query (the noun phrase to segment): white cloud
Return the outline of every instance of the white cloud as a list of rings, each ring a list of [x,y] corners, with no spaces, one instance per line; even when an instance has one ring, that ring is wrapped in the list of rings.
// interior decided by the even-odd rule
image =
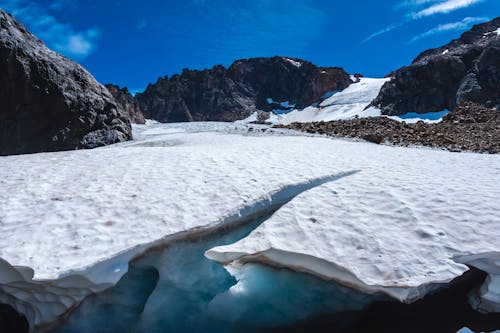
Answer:
[[[56,51],[76,60],[83,60],[91,54],[96,49],[96,42],[101,32],[96,28],[79,31],[69,24],[61,22],[49,13],[48,9],[33,0],[0,0],[0,7],[11,13],[14,17],[26,25],[36,36],[44,41],[48,46]],[[53,2],[48,8],[55,10],[59,10],[68,6],[75,6],[74,0],[59,0]]]
[[[442,1],[443,0],[407,0],[399,3],[394,6],[395,9],[401,9],[405,8],[405,9],[418,7],[424,5],[431,3],[434,3]]]
[[[61,40],[61,43],[55,44],[54,48],[60,52],[66,54],[70,54],[78,58],[83,58],[87,56],[93,52],[95,48],[95,44],[93,42],[100,34],[99,30],[95,29],[91,29],[80,33],[76,33],[70,34]]]
[[[408,43],[412,43],[424,38],[443,33],[450,31],[465,30],[469,28],[473,24],[486,21],[490,19],[486,17],[467,17],[462,20],[457,22],[448,23],[439,25],[427,31],[412,38]]]
[[[397,23],[399,24],[394,24],[390,25],[385,28],[375,32],[365,38],[362,42],[363,43],[364,43],[378,36],[393,30],[397,28],[403,24],[404,23]]]
[[[467,8],[475,4],[485,1],[486,0],[405,0],[395,5],[394,10],[405,9],[406,13],[400,22],[392,24],[383,29],[375,32],[365,38],[362,43],[366,42],[378,36],[388,32],[412,21],[438,14],[446,14],[460,9]],[[415,39],[417,40],[425,37],[426,36]],[[460,30],[458,28],[454,30]],[[413,38],[411,42],[414,42]],[[424,7],[426,8],[418,9]]]
[[[444,14],[460,9],[466,8],[471,6],[484,0],[445,0],[440,2],[421,10],[416,12],[410,13],[410,15],[413,19],[417,19],[437,14]]]

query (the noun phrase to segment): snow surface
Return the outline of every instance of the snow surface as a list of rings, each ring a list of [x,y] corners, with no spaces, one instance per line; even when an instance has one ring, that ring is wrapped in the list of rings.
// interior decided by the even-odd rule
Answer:
[[[260,112],[256,111],[251,114],[251,115],[244,119],[235,121],[235,124],[245,124],[254,122],[258,120],[259,113]]]
[[[233,244],[212,249],[206,253],[207,257],[225,264],[235,262],[234,267],[249,261],[263,262],[308,272],[324,278],[331,279],[369,291],[382,291],[403,301],[412,301],[421,297],[436,283],[446,283],[469,269],[463,264],[473,260],[455,259],[473,254],[492,261],[484,270],[493,274],[498,274],[500,255],[500,213],[498,209],[500,194],[498,186],[500,171],[500,156],[442,153],[431,151],[403,149],[397,152],[374,146],[362,153],[355,148],[350,152],[339,153],[340,147],[330,148],[330,156],[349,158],[353,169],[361,172],[314,189],[302,194],[283,207],[247,237]]]
[[[296,67],[300,68],[302,66],[302,62],[298,61],[288,58],[282,58],[287,61]]]
[[[390,294],[401,299],[413,299],[413,289],[423,285],[448,281],[468,269],[462,262],[484,259],[485,269],[493,277],[498,274],[499,230],[500,214],[498,210],[500,156],[383,146],[321,137],[302,136],[293,131],[280,131],[263,127],[229,123],[160,124],[148,122],[148,125],[134,125],[134,141],[88,150],[0,157],[0,257],[7,261],[1,263],[2,301],[27,314],[31,325],[49,322],[76,304],[86,295],[116,282],[127,271],[129,261],[156,244],[187,236],[202,228],[217,228],[252,212],[253,207],[272,202],[273,195],[285,189],[329,180],[333,182],[305,192],[285,206],[247,238],[233,245],[208,251],[209,256],[222,262],[248,257],[335,279],[365,290],[378,285],[389,291],[393,288],[413,288],[406,298],[395,292]],[[495,282],[482,293],[498,304]],[[349,278],[339,278],[340,272]],[[44,300],[51,300],[48,307]]]
[[[120,145],[91,150],[0,157],[0,172],[3,176],[0,182],[0,216],[3,237],[0,241],[0,256],[12,264],[32,267],[35,271],[35,279],[53,279],[111,257],[133,247],[162,237],[205,225],[216,223],[249,202],[256,201],[285,186],[351,170],[338,169],[318,160],[299,158],[293,163],[282,164],[307,141],[300,137],[254,137],[203,131],[199,124],[182,126],[177,124],[146,128],[135,133],[138,140]],[[233,124],[215,124],[220,127],[230,129]],[[272,146],[283,146],[274,154]],[[195,133],[186,133],[187,129]],[[267,156],[261,159],[255,156]]]
[[[358,78],[351,75],[351,79],[355,82],[342,91],[335,91],[326,93],[325,98],[321,103],[309,106],[303,109],[295,109],[284,114],[279,110],[267,120],[269,123],[286,125],[295,122],[310,122],[329,121],[349,119],[356,117],[374,117],[381,116],[381,111],[377,108],[368,106],[375,99],[384,83],[389,81],[392,78],[360,78],[357,83]],[[409,123],[414,123],[421,121],[428,123],[436,123],[441,121],[443,116],[447,114],[449,110],[444,110],[440,112],[431,112],[423,114],[410,113],[400,116],[389,116],[387,117],[397,121]]]
[[[497,28],[497,29],[490,32],[485,33],[484,35],[486,36],[492,34],[498,34],[496,35],[500,36],[500,28]]]
[[[278,116],[278,123],[283,124],[289,124],[293,122],[303,122],[328,121],[352,118],[356,116],[363,117],[376,116],[380,116],[380,110],[373,108],[365,109],[378,94],[383,84],[391,78],[374,79],[372,78],[360,78],[360,81],[352,84],[344,90],[335,93],[320,103],[319,106],[310,106],[302,110],[296,109],[284,115]]]

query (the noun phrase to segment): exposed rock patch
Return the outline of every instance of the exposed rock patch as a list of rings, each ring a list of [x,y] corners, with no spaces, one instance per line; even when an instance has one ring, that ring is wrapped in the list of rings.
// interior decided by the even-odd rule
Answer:
[[[445,109],[453,110],[463,102],[470,101],[489,107],[500,107],[500,36],[496,32],[500,25],[500,17],[488,22],[477,25],[448,44],[438,48],[428,50],[419,55],[412,64],[397,70],[389,75],[394,78],[383,86],[378,97],[371,103],[382,110],[382,114],[391,115],[401,115],[409,112],[422,113],[440,111]]]
[[[359,118],[337,121],[309,123],[295,123],[285,126],[276,126],[283,128],[295,129],[311,133],[325,134],[335,136],[360,138],[377,144],[382,142],[405,146],[412,145],[419,145],[446,149],[452,151],[458,151],[467,150],[481,152],[500,153],[500,110],[489,108],[470,102],[464,102],[457,110],[445,116],[441,122],[432,124],[425,123],[421,121],[415,124],[408,124],[385,117]]]
[[[282,108],[281,102],[285,102],[298,108],[305,107],[320,99],[324,94],[330,91],[345,89],[351,82],[349,75],[341,68],[328,68],[318,67],[309,62],[297,59],[278,57],[237,60],[227,69],[220,65],[201,71],[184,69],[181,75],[160,78],[155,84],[150,84],[144,93],[136,95],[145,117],[164,122],[195,121],[233,121],[243,119],[257,111],[269,111]]]
[[[132,136],[130,123],[121,107],[116,102],[106,88],[100,84],[84,69],[74,62],[50,50],[21,24],[10,15],[0,9],[0,155],[28,153],[86,148],[91,148],[127,140]]]

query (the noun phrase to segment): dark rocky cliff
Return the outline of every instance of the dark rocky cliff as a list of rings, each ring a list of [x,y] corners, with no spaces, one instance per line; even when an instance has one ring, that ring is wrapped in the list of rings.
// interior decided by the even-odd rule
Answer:
[[[280,102],[286,102],[299,108],[307,106],[318,100],[327,92],[346,88],[351,82],[349,75],[342,68],[326,68],[318,67],[309,62],[297,59],[278,57],[237,60],[227,69],[220,65],[201,71],[184,69],[181,75],[161,78],[154,84],[150,84],[144,93],[135,95],[137,99],[145,117],[164,122],[197,121],[232,121],[245,118],[255,111],[268,111],[281,108]]]
[[[489,107],[500,107],[500,29],[500,17],[489,22],[477,25],[448,44],[438,48],[428,50],[419,55],[411,65],[402,68],[390,74],[394,78],[383,86],[378,96],[372,104],[382,109],[382,113],[388,115],[400,115],[409,112],[422,113],[440,111],[444,109],[453,110],[463,102],[471,101]]]
[[[120,103],[123,108],[130,118],[131,122],[138,124],[144,124],[145,122],[144,116],[141,108],[137,100],[132,96],[127,87],[121,88],[119,86],[111,84],[106,84],[105,86],[118,103]]]
[[[0,155],[27,153],[85,148],[91,148],[127,140],[131,138],[131,126],[126,114],[113,98],[106,88],[100,84],[84,69],[74,62],[50,50],[21,24],[8,14],[0,9]]]

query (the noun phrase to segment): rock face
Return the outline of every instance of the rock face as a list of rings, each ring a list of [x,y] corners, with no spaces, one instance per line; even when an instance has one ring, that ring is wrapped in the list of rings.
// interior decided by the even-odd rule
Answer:
[[[119,86],[111,84],[106,84],[105,86],[118,103],[120,103],[123,108],[128,114],[130,119],[133,123],[140,124],[144,124],[145,122],[144,116],[142,112],[141,108],[138,102],[130,93],[127,87],[121,88]]]
[[[285,126],[276,127],[295,129],[311,133],[315,133],[346,137],[354,137],[378,144],[385,142],[403,146],[414,145],[420,145],[446,149],[453,151],[467,150],[492,153],[500,153],[500,111],[496,109],[490,109],[472,102],[464,102],[456,110],[445,116],[441,122],[433,124],[421,122],[414,124],[408,124],[385,117],[359,118],[327,122],[305,123],[295,123]]]
[[[372,104],[381,109],[383,114],[390,115],[400,115],[409,112],[422,113],[440,111],[445,109],[453,110],[464,101],[472,101],[490,107],[500,106],[500,17],[489,22],[477,25],[457,39],[442,47],[425,51],[416,58],[410,66],[404,67],[390,74],[394,78],[384,85],[379,94]]]
[[[76,149],[81,148],[91,148],[127,140],[131,138],[131,126],[126,114],[113,98],[106,88],[100,84],[84,69],[74,62],[50,50],[21,24],[10,15],[0,9],[0,155]]]
[[[267,111],[284,108],[284,105],[294,105],[299,108],[307,106],[320,99],[325,93],[346,88],[352,82],[349,76],[342,68],[321,68],[303,60],[280,57],[238,60],[227,69],[220,64],[208,70],[183,70],[182,74],[161,78],[154,84],[149,85],[145,92],[136,96],[140,106],[146,117],[163,122],[198,121],[232,121],[245,118],[256,111]]]

